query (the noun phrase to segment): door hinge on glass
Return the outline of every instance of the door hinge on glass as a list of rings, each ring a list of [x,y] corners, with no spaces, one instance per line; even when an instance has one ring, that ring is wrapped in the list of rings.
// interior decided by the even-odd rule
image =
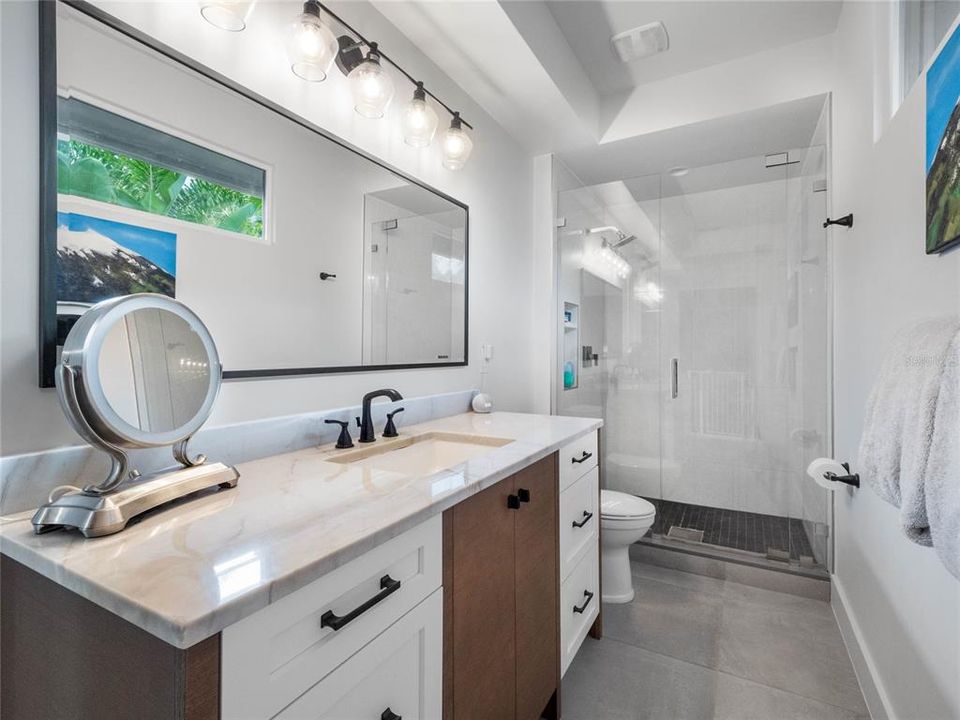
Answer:
[[[555,219],[555,228],[563,228],[567,226],[567,222],[565,217],[559,217]]]

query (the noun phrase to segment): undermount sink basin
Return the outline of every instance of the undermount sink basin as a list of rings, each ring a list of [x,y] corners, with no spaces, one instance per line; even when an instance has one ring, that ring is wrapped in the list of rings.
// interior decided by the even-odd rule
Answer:
[[[340,452],[327,458],[332,462],[411,475],[428,475],[448,469],[493,449],[514,442],[509,439],[453,433],[431,432],[420,435],[384,440],[379,439],[371,446]]]

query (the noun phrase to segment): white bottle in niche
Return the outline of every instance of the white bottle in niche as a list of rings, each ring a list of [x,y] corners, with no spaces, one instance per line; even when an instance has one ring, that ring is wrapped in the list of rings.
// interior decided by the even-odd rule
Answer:
[[[488,365],[493,356],[493,346],[485,344],[481,346],[481,380],[479,393],[475,395],[472,401],[472,407],[475,412],[480,413],[490,413],[493,409],[493,401],[491,396],[484,392],[485,379]]]

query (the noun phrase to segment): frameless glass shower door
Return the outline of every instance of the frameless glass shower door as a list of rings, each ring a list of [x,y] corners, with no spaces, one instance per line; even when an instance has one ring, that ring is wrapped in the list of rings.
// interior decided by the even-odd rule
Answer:
[[[830,453],[827,254],[822,222],[826,216],[825,151],[822,145],[773,156],[755,157],[691,170],[679,176],[645,177],[565,190],[557,196],[563,226],[558,229],[558,378],[555,408],[558,413],[602,417],[605,421],[602,450],[603,486],[646,497],[658,507],[658,519],[646,542],[705,552],[723,551],[749,560],[811,573],[830,567],[828,495],[804,475],[809,460]]]

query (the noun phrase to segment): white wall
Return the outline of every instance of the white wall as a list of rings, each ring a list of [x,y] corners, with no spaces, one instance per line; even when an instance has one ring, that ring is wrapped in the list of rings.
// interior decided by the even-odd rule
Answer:
[[[211,425],[355,404],[365,390],[392,385],[409,397],[479,386],[479,345],[492,344],[496,349],[486,382],[500,409],[530,410],[533,402],[533,366],[529,340],[532,272],[531,213],[532,159],[435,66],[366,2],[334,2],[331,7],[390,53],[476,126],[474,156],[459,174],[442,169],[437,147],[421,152],[406,146],[400,137],[398,115],[411,88],[398,80],[398,98],[384,121],[364,120],[353,111],[345,79],[335,70],[321,86],[304,83],[289,72],[282,48],[282,30],[296,12],[296,4],[260,2],[245,33],[220,32],[200,19],[196,3],[100,3],[122,19],[265,96],[288,107],[332,133],[462,201],[470,207],[470,367],[431,369],[225,383]],[[38,272],[37,187],[37,10],[34,2],[0,3],[0,74],[2,180],[0,184],[0,329],[3,333],[0,354],[0,453],[7,455],[79,442],[63,418],[54,391],[37,388],[37,276]]]
[[[960,251],[937,257],[924,255],[925,191],[924,161],[925,95],[922,79],[874,143],[874,73],[882,74],[888,34],[883,20],[890,8],[884,3],[845,3],[835,44],[836,84],[834,100],[832,213],[836,215],[855,213],[853,230],[833,229],[831,242],[835,261],[835,408],[836,457],[855,461],[867,397],[891,337],[904,323],[960,310]],[[960,717],[960,583],[940,564],[933,550],[910,543],[899,529],[898,512],[866,487],[856,491],[838,491],[835,496],[835,585],[861,635],[860,642],[878,684],[885,711],[890,717],[934,719]]]

